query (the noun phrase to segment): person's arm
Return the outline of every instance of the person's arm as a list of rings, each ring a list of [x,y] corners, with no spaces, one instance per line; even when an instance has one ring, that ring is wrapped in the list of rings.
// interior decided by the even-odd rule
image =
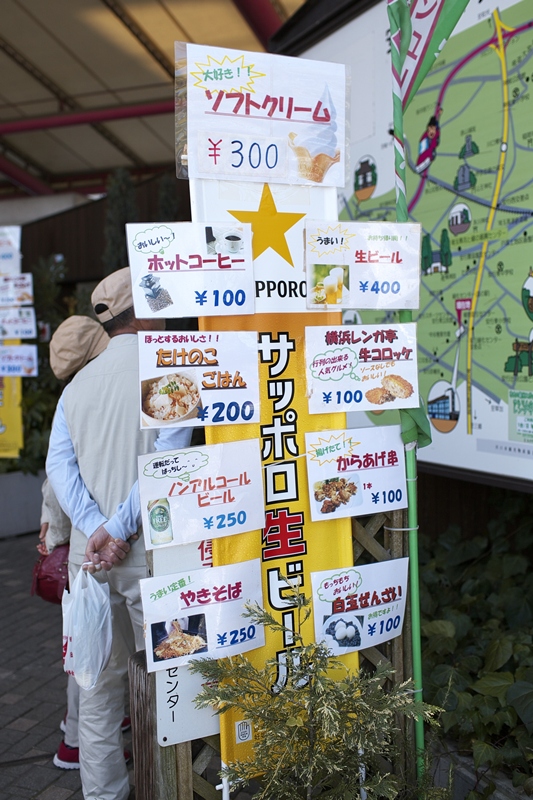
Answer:
[[[125,540],[136,533],[141,523],[141,513],[138,481],[136,481],[131,490],[126,500],[118,506],[116,512],[105,524],[105,528],[113,538],[120,538]],[[161,428],[153,448],[158,452],[189,447],[192,434],[192,428]]]
[[[74,527],[89,537],[101,526],[107,523],[107,519],[101,512],[96,502],[91,496],[79,472],[79,467],[65,417],[62,394],[57,406],[51,430],[48,453],[46,461],[46,472],[59,504],[70,519]]]

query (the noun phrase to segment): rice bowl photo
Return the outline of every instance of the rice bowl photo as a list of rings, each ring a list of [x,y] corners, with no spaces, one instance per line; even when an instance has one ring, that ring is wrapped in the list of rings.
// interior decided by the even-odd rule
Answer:
[[[158,427],[186,420],[196,416],[197,409],[200,405],[200,396],[198,388],[194,380],[182,373],[172,373],[141,381],[141,396],[143,420],[145,424]]]

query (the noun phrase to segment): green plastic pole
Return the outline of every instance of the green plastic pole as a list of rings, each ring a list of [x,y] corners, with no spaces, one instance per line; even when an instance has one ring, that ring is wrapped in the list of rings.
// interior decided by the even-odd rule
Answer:
[[[418,545],[417,479],[416,449],[412,447],[405,452],[408,497],[409,569],[412,633],[413,680],[417,699],[422,699],[423,682],[422,675],[421,632]],[[396,217],[398,222],[406,223],[409,219],[406,192],[406,178],[402,99],[399,78],[401,70],[401,59],[397,37],[401,16],[390,16],[391,22],[392,45],[391,50],[393,81],[393,109],[395,161],[396,203]],[[417,777],[420,782],[424,772],[424,721],[419,716],[415,721],[415,741]],[[412,322],[412,311],[402,310],[400,314],[400,322]],[[389,0],[389,6],[395,7],[394,0]]]

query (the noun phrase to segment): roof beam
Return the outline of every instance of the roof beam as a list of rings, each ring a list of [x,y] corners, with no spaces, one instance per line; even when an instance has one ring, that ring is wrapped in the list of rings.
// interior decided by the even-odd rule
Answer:
[[[53,190],[46,184],[2,155],[0,155],[0,172],[4,174],[12,183],[21,188],[27,193],[34,195],[49,195],[53,194]]]
[[[169,76],[174,80],[175,72],[174,62],[169,60],[165,54],[155,43],[135,20],[122,4],[116,0],[100,0],[117,17]]]
[[[83,111],[82,107],[69,95],[51,79],[0,35],[0,48],[16,63],[49,91],[52,95],[58,99],[61,104],[74,111]],[[99,123],[93,123],[93,126],[99,134],[112,144],[116,149],[124,155],[133,163],[138,166],[143,166],[145,162],[116,136]]]
[[[83,111],[40,117],[19,119],[0,123],[0,135],[40,130],[45,130],[53,128],[71,126],[136,117],[143,117],[155,115],[174,113],[174,100],[169,101],[161,101],[154,103],[133,105]]]
[[[268,42],[270,37],[280,28],[284,21],[270,0],[233,0],[234,4],[266,50],[268,50]]]

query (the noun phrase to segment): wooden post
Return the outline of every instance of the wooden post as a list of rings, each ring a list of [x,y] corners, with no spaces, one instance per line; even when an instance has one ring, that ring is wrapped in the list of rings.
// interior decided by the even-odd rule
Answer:
[[[193,779],[191,742],[162,748],[157,741],[155,675],[147,673],[145,651],[140,651],[130,657],[129,664],[130,698],[130,710],[132,721],[132,738],[134,762],[135,792],[136,800],[193,800]]]

